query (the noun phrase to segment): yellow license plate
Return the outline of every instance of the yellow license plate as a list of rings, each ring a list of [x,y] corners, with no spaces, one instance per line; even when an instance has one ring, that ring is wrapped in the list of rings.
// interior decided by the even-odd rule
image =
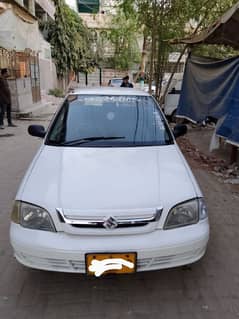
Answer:
[[[133,273],[136,271],[137,255],[138,254],[130,252],[131,253],[104,253],[86,254],[86,270],[88,275],[93,275],[97,277],[111,273],[116,274],[122,274]]]

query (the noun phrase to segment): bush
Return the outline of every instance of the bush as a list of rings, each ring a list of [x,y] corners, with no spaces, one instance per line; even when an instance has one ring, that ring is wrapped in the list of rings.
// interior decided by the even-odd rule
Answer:
[[[56,97],[64,97],[64,94],[62,90],[58,88],[54,88],[56,89],[50,89],[48,93],[50,95],[52,95]]]

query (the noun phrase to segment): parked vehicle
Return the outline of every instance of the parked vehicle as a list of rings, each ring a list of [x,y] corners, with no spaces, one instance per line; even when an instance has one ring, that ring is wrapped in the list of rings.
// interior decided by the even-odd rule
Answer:
[[[154,97],[141,90],[118,88],[91,88],[78,91],[68,95],[46,131],[43,126],[35,125],[29,126],[29,134],[43,138],[43,142],[28,170],[17,193],[11,217],[10,239],[16,259],[25,266],[46,270],[82,273],[98,276],[109,273],[129,273],[161,269],[190,264],[198,260],[204,255],[209,237],[209,226],[207,212],[202,193],[192,173],[176,143],[175,138],[186,133],[187,127],[183,125],[177,125],[172,133]]]
[[[113,78],[109,80],[108,85],[108,86],[113,87],[120,87],[122,83],[122,78]]]
[[[163,106],[164,113],[168,120],[172,122],[176,122],[176,114],[179,101],[181,92],[183,74],[181,73],[176,73],[174,77],[170,86],[169,92],[167,94],[165,98],[165,102]],[[161,91],[163,95],[163,93],[167,84],[170,75],[166,74],[162,83],[162,87]],[[156,86],[154,81],[153,81],[151,89],[151,94],[155,96]],[[149,92],[149,87],[147,83],[144,87],[144,92]]]
[[[156,86],[155,81],[153,81],[151,87],[151,94],[154,95],[155,95],[156,90]],[[148,83],[144,85],[144,90],[145,92],[149,92],[149,84]]]
[[[170,89],[168,93],[165,98],[164,111],[165,116],[171,121],[174,122],[176,122],[176,114],[179,101],[181,92],[182,82],[182,74],[181,77],[173,79]]]

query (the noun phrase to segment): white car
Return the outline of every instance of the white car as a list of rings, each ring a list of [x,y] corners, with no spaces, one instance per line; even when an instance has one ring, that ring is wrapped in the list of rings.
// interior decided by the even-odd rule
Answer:
[[[45,270],[82,273],[99,276],[109,273],[129,273],[167,268],[189,264],[198,260],[204,255],[209,237],[209,226],[207,212],[202,194],[194,177],[175,141],[175,137],[186,133],[185,125],[177,125],[172,133],[155,99],[147,93],[140,90],[124,88],[94,88],[81,90],[68,95],[52,121],[47,131],[42,126],[32,125],[28,129],[31,135],[43,138],[43,142],[28,170],[17,193],[11,217],[10,239],[16,259],[25,266]]]
[[[120,87],[123,81],[123,79],[121,78],[113,78],[109,80],[108,85],[108,86],[113,87]]]
[[[177,73],[172,81],[171,86],[170,84],[170,89],[165,98],[164,109],[164,113],[165,115],[170,121],[175,122],[176,122],[176,115],[177,109],[179,102],[181,91],[183,78],[183,74],[181,73]]]

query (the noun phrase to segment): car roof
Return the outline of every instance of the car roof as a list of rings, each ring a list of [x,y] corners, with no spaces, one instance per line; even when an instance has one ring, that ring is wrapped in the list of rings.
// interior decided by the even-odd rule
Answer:
[[[78,88],[74,89],[74,92],[68,94],[71,95],[112,95],[119,96],[117,95],[138,96],[150,96],[150,94],[142,90],[138,89],[131,88],[127,88],[123,87],[124,88],[116,87],[92,87],[88,88]]]

